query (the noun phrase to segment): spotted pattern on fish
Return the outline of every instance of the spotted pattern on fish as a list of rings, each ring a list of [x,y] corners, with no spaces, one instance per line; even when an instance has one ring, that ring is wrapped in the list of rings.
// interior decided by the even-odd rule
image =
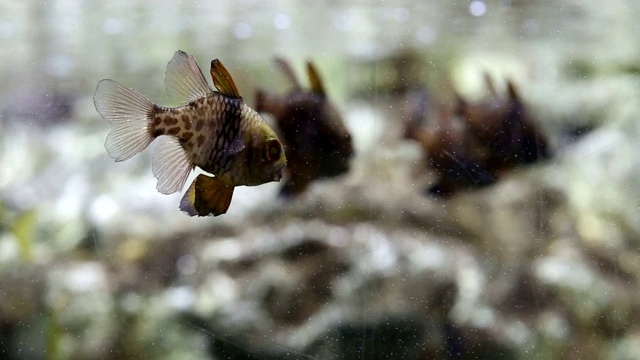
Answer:
[[[263,121],[256,112],[243,103],[241,99],[229,98],[218,93],[211,93],[206,97],[195,100],[184,106],[173,108],[168,108],[155,105],[153,114],[154,118],[151,131],[154,137],[165,135],[175,136],[180,142],[195,165],[209,172],[219,175],[227,175],[233,178],[239,178],[243,174],[231,174],[236,157],[231,149],[243,147],[244,133],[257,123]]]
[[[210,174],[199,174],[188,188],[180,202],[180,209],[192,216],[220,215],[226,212],[230,204],[234,188],[238,186],[255,186],[281,179],[286,160],[283,148],[275,133],[256,111],[244,104],[231,76],[218,59],[212,60],[210,73],[216,90],[209,85],[193,56],[178,50],[172,59],[168,64],[165,79],[168,95],[185,105],[171,108],[156,105],[143,94],[109,79],[104,79],[99,82],[94,95],[94,104],[98,113],[110,124],[111,129],[105,142],[105,147],[110,156],[117,161],[124,161],[139,153],[149,146],[156,138],[161,137],[154,151],[152,165],[153,174],[158,180],[156,187],[161,194],[172,194],[183,189],[189,175],[196,166]]]

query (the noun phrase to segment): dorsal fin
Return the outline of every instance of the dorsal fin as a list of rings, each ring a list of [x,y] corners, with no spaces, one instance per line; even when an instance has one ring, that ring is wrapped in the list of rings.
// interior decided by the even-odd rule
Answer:
[[[521,102],[520,97],[516,86],[511,79],[507,79],[507,85],[508,95],[511,100],[515,102]]]
[[[188,54],[184,51],[178,50],[174,55],[171,61],[168,63],[165,75],[165,82],[166,90],[170,98],[182,104],[188,103],[202,97],[206,96],[213,91],[207,82],[201,70],[198,66],[193,56]]]
[[[309,79],[312,92],[320,95],[325,96],[325,92],[323,84],[321,79],[313,63],[309,60],[307,63],[307,71]]]
[[[214,85],[222,94],[228,97],[233,98],[242,99],[232,78],[228,71],[218,59],[214,59],[211,63],[211,69],[210,71]]]
[[[497,96],[497,93],[495,85],[493,80],[490,75],[486,70],[483,74],[484,81],[490,96],[494,97]]]
[[[281,58],[277,57],[274,59],[276,63],[280,68],[291,83],[295,91],[299,91],[303,90],[293,70],[288,62]]]

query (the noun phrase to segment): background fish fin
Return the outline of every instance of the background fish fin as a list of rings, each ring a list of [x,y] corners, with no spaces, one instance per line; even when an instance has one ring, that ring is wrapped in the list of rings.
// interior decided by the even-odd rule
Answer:
[[[211,63],[211,69],[210,71],[214,85],[222,94],[228,97],[233,98],[242,99],[232,78],[228,71],[218,59],[214,59]]]
[[[311,91],[314,93],[325,96],[324,86],[318,72],[312,62],[309,60],[307,63],[307,73],[309,78]]]
[[[233,195],[234,187],[232,184],[219,178],[201,174],[196,177],[183,197],[180,204],[180,209],[192,216],[207,216],[212,214],[216,216],[226,213],[229,207]]]
[[[285,60],[281,58],[278,57],[274,59],[276,63],[280,68],[291,83],[295,91],[296,90],[301,91],[302,87],[289,63]]]
[[[185,104],[205,96],[213,91],[207,82],[201,70],[197,64],[193,56],[178,49],[168,64],[165,74],[165,85],[167,93],[171,99],[181,104]]]
[[[154,175],[158,180],[156,188],[161,194],[171,194],[179,191],[183,188],[187,178],[194,166],[179,142],[176,138],[167,136],[162,136],[159,143],[155,149],[152,162],[152,170]]]
[[[94,94],[94,104],[97,111],[111,126],[111,130],[108,135],[105,143],[105,147],[110,156],[117,161],[124,161],[145,149],[154,138],[150,130],[150,124],[152,120],[154,109],[154,104],[138,91],[123,86],[110,79],[103,79],[98,84]]]
[[[288,101],[276,96],[271,95],[263,90],[261,89],[257,89],[255,97],[255,105],[254,109],[258,112],[266,112],[273,115],[276,119],[277,118],[283,117],[287,110],[288,106]]]

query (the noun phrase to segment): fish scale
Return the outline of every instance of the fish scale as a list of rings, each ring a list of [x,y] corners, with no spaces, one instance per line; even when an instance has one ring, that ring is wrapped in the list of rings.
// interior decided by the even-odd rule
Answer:
[[[229,171],[231,164],[231,158],[225,154],[225,150],[231,141],[241,136],[239,123],[244,122],[235,120],[241,116],[242,110],[242,103],[234,99],[226,98],[216,92],[207,97],[197,100],[187,105],[174,108],[156,106],[154,126],[153,131],[156,136],[165,135],[175,136],[185,146],[195,165],[208,172],[224,174]],[[204,124],[200,130],[192,127],[202,120]],[[197,139],[201,136],[210,140],[199,144]],[[178,131],[170,132],[174,129],[179,129]]]

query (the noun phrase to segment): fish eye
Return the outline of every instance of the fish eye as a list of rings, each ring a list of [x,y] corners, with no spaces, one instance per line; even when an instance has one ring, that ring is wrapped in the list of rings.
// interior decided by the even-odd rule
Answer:
[[[271,139],[273,140],[269,140],[266,144],[266,150],[265,159],[270,162],[274,162],[280,159],[282,152],[282,147],[279,141],[275,139]]]

